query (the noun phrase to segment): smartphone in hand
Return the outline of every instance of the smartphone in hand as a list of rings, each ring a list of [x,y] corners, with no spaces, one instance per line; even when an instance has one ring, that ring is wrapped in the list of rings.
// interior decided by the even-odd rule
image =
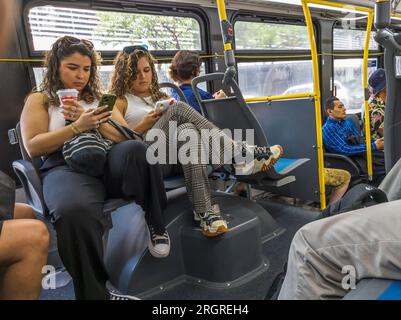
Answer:
[[[156,112],[161,111],[165,111],[172,105],[176,103],[176,100],[174,99],[167,99],[169,100],[164,100],[156,102],[154,110]]]
[[[116,95],[110,94],[103,94],[99,102],[98,107],[105,106],[107,105],[107,111],[111,112],[112,111],[115,104],[117,98]]]

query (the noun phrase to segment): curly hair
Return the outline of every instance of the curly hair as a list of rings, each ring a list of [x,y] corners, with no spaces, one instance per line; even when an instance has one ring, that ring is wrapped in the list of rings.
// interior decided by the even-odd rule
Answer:
[[[69,36],[65,36],[58,39],[52,46],[51,50],[47,52],[44,65],[45,70],[44,74],[44,78],[39,88],[39,91],[45,93],[47,95],[48,101],[51,105],[58,106],[60,104],[57,91],[65,88],[61,80],[59,70],[62,60],[70,56],[75,53],[79,53],[90,58],[91,60],[91,67],[89,81],[80,94],[80,99],[81,99],[88,103],[92,103],[95,99],[99,99],[102,93],[98,69],[100,56],[94,49],[90,42],[86,40],[82,40]]]
[[[161,91],[159,85],[158,78],[155,67],[155,61],[152,55],[147,51],[139,49],[136,49],[129,54],[121,50],[117,55],[114,61],[114,69],[109,86],[109,92],[121,98],[128,93],[132,93],[132,81],[136,79],[138,61],[143,57],[146,58],[150,66],[152,74],[152,81],[150,87],[150,91],[153,102],[168,98],[168,95]]]
[[[198,75],[200,70],[201,64],[201,59],[198,53],[186,50],[182,50],[177,52],[173,59],[169,68],[169,76],[173,81],[178,82],[192,79]]]

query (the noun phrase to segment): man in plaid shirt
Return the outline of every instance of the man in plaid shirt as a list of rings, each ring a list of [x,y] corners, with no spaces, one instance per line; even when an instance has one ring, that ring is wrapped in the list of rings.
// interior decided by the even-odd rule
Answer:
[[[364,159],[366,152],[366,144],[362,136],[351,118],[346,118],[346,109],[343,103],[336,97],[330,97],[326,102],[326,111],[329,116],[322,129],[323,133],[323,141],[326,151],[353,157],[359,164],[363,172],[366,172],[366,165],[361,164],[361,159],[366,164]],[[376,140],[372,138],[372,159],[375,173],[382,174],[384,171],[384,155],[382,151],[384,148],[384,139],[382,138]]]

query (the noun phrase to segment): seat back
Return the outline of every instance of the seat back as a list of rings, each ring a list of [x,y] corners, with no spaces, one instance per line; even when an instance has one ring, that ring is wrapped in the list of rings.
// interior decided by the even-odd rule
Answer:
[[[23,160],[13,162],[13,168],[21,183],[24,189],[27,201],[30,206],[32,206],[36,213],[41,216],[46,217],[48,213],[48,210],[45,204],[43,195],[42,186],[39,170],[41,161],[40,157],[34,158],[32,159],[29,155],[23,143],[20,124],[18,122],[15,129],[18,140],[18,142]]]
[[[173,83],[167,82],[162,82],[164,83],[160,83],[159,86],[161,89],[164,88],[169,88],[175,91],[178,95],[180,99],[180,101],[184,102],[184,103],[188,104],[188,102],[183,92],[178,86]]]
[[[24,145],[21,132],[21,127],[19,122],[18,122],[15,128],[18,140],[18,143],[22,157],[23,159],[28,161],[31,162],[37,172],[39,172],[39,169],[42,161],[40,157],[31,158],[28,153]]]
[[[218,80],[222,81],[224,77],[224,73],[215,73],[196,77],[192,81],[192,85],[193,91],[202,111],[203,115],[210,121],[214,123],[217,127],[231,130],[232,134],[234,129],[241,129],[243,130],[250,129],[254,130],[254,143],[261,146],[267,146],[268,144],[265,134],[259,122],[245,101],[243,96],[237,83],[232,79],[229,84],[230,88],[233,92],[234,96],[221,99],[215,99],[203,100],[200,95],[197,87],[200,83]]]

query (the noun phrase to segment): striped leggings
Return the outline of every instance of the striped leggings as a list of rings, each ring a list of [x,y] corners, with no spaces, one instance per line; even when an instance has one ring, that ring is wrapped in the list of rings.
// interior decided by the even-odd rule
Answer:
[[[168,155],[170,146],[173,151],[176,145],[178,151],[183,145],[188,153],[198,155],[197,159],[190,161],[185,165],[180,162],[180,156],[178,156],[178,161],[182,166],[184,174],[185,183],[189,198],[193,205],[195,212],[203,214],[212,207],[211,198],[211,191],[208,176],[208,168],[206,163],[200,161],[201,150],[212,164],[213,169],[217,169],[233,159],[225,159],[223,155],[234,155],[237,145],[231,138],[209,121],[191,107],[182,102],[178,102],[175,106],[169,108],[151,129],[159,129],[163,131],[166,138],[166,150]],[[213,155],[213,150],[212,146],[214,142],[218,140],[219,156]],[[210,139],[207,141],[201,137],[201,130],[206,129],[210,134]],[[169,125],[171,125],[172,121],[176,121],[176,133],[169,132]],[[153,143],[148,131],[145,140],[148,144]],[[170,154],[167,162],[171,166],[171,158],[177,156]],[[186,140],[189,136],[192,143],[188,145]],[[205,151],[206,144],[209,144],[207,155]]]

